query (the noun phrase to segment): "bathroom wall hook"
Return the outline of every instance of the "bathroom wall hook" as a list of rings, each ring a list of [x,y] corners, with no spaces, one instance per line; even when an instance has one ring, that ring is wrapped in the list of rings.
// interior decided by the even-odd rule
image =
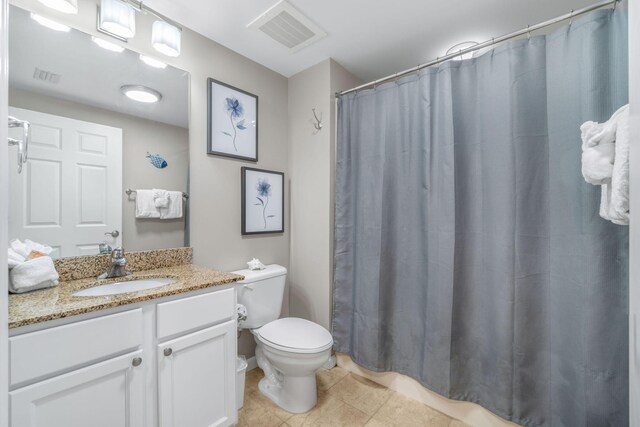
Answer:
[[[313,123],[314,127],[317,130],[315,131],[319,131],[321,130],[323,126],[322,117],[322,113],[320,113],[320,118],[318,118],[318,116],[316,113],[315,108],[312,108],[313,116],[314,114],[315,123]]]

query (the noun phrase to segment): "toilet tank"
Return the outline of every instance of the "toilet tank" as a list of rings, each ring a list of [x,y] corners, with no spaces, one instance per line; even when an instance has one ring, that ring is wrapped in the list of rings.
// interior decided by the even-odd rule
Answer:
[[[287,269],[279,265],[273,264],[267,266],[262,270],[242,270],[234,271],[233,273],[245,276],[244,280],[236,282],[237,298],[237,302],[245,306],[247,310],[247,319],[238,323],[240,328],[247,329],[253,329],[258,328],[270,322],[279,318],[281,311],[283,300]]]

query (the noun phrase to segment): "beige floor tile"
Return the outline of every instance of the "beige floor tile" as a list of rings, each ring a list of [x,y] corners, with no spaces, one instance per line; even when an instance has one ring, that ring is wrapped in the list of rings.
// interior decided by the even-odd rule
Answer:
[[[386,426],[391,427],[399,426],[406,427],[448,427],[453,420],[440,412],[436,411],[421,403],[403,396],[397,393],[393,393],[391,397],[380,408],[374,415],[367,426],[372,427]]]
[[[346,403],[369,415],[373,415],[391,396],[395,392],[383,386],[360,376],[348,374],[327,392],[337,397]]]
[[[317,382],[317,386],[319,390],[326,390],[330,388],[337,383],[342,379],[350,373],[346,370],[337,366],[331,369],[327,369],[321,368],[316,373]]]
[[[275,427],[280,426],[283,422],[283,420],[277,416],[274,411],[270,410],[253,399],[245,397],[243,408],[240,409],[238,413],[238,422],[237,427],[253,427],[257,426],[264,427]]]
[[[347,404],[338,398],[330,395],[326,392],[319,392],[318,397],[318,402],[312,410],[303,414],[297,414],[290,418],[287,422],[291,427],[337,427],[341,426],[348,427],[355,427],[364,426],[369,419],[369,415]]]

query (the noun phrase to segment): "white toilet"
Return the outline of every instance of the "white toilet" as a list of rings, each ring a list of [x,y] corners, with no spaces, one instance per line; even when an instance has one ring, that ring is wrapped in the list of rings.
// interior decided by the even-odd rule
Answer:
[[[246,319],[238,321],[241,329],[250,329],[256,340],[256,357],[258,365],[266,374],[259,384],[260,391],[287,412],[298,413],[306,412],[315,406],[317,400],[315,371],[329,359],[333,343],[332,336],[325,328],[311,321],[293,317],[278,319],[281,312],[287,269],[274,263],[261,270],[240,270],[233,273],[245,276],[245,280],[237,282],[238,303],[246,306]]]

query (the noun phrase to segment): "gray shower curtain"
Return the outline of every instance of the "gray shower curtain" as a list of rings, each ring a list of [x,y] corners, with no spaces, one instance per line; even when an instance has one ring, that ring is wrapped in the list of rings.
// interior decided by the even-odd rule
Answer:
[[[405,373],[445,397],[476,402],[502,417],[527,426],[628,426],[628,229],[608,223],[598,216],[599,188],[585,183],[581,176],[579,124],[588,120],[604,121],[627,100],[627,12],[600,10],[575,21],[550,35],[510,42],[472,60],[452,61],[377,88],[342,97],[339,104],[336,185],[334,311],[333,332],[336,351],[347,353],[360,365],[373,370]]]

